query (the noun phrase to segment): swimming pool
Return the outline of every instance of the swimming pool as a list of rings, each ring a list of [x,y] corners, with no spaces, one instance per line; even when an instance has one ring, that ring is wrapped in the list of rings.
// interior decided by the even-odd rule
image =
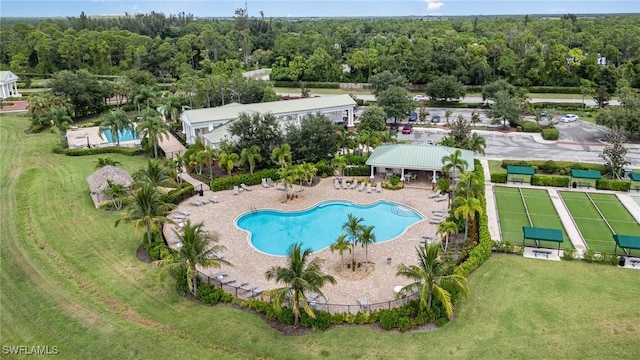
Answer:
[[[119,136],[119,141],[122,142],[135,140],[139,140],[139,138],[136,132],[131,128],[126,128],[124,129],[123,129],[118,132]],[[103,133],[109,143],[116,143],[116,142],[111,131],[111,129],[105,129]]]
[[[410,226],[424,219],[422,215],[412,209],[387,201],[382,201],[369,205],[364,206],[342,201],[331,201],[321,203],[306,211],[289,212],[269,210],[260,210],[240,216],[235,223],[238,227],[250,233],[250,242],[257,250],[271,255],[286,256],[290,245],[301,241],[303,249],[310,248],[313,253],[329,246],[343,233],[342,226],[347,220],[347,214],[351,213],[355,216],[364,218],[362,224],[367,226],[375,225],[374,232],[378,243],[390,240],[398,237]]]

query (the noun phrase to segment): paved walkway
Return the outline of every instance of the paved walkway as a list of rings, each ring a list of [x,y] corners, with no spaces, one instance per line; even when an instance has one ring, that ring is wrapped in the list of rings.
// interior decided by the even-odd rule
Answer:
[[[493,190],[493,184],[491,183],[491,179],[489,167],[488,160],[484,159],[480,160],[482,165],[485,178],[485,187],[486,209],[488,218],[488,222],[491,239],[501,241],[501,232],[498,218],[497,209],[495,198]]]
[[[639,224],[640,222],[640,205],[633,199],[631,195],[627,194],[616,193],[616,195],[620,201],[634,218]]]
[[[578,251],[579,255],[582,255],[582,253],[587,247],[584,241],[583,237],[569,212],[556,188],[547,188],[547,190],[561,222],[574,248]]]
[[[167,158],[174,158],[178,154],[183,154],[187,151],[185,147],[171,132],[167,137],[162,139],[159,145],[164,152]],[[209,185],[202,182],[192,177],[184,170],[180,175],[183,180],[188,182],[193,185],[195,190],[202,190],[206,191],[210,190]]]

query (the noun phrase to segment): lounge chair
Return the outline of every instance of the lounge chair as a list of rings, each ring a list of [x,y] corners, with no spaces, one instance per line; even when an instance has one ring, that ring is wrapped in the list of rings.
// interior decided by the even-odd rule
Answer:
[[[236,281],[237,280],[236,277],[232,276],[228,277],[224,277],[220,282],[223,284],[229,284]]]
[[[306,300],[309,302],[311,302],[318,298],[319,296],[319,294],[315,292],[312,292],[306,296]]]
[[[365,189],[366,185],[364,182],[362,182],[359,187],[358,190],[359,191],[361,192],[362,191]]]
[[[432,224],[441,224],[446,219],[442,218],[438,218],[440,219],[431,219],[429,223]]]
[[[237,280],[235,286],[236,284],[236,287],[240,288],[245,285],[249,283],[245,280],[239,279],[241,280]]]
[[[171,213],[173,214],[169,214],[167,217],[173,220],[183,220],[185,217],[185,215],[177,214]]]
[[[266,178],[262,178],[262,179],[261,183],[264,188],[269,188],[269,184],[267,182]]]
[[[254,297],[258,296],[263,293],[263,292],[267,290],[265,287],[259,287],[250,291],[251,293],[250,297]]]
[[[366,188],[366,192],[368,193],[372,193],[372,188],[371,183],[368,183]]]
[[[178,213],[181,214],[185,216],[189,216],[191,213],[187,210],[181,207],[180,206],[177,210]]]
[[[198,206],[200,206],[204,204],[203,201],[202,201],[198,199],[191,199],[190,203],[193,205]]]
[[[214,274],[209,277],[212,278],[218,281],[222,280],[227,274],[227,272],[225,271],[221,271],[219,272]]]
[[[440,197],[435,200],[437,202],[442,202],[447,200],[447,197]]]
[[[350,187],[350,189],[355,189],[358,185],[358,181],[356,180],[354,180],[354,181]]]
[[[348,182],[344,179],[342,181],[342,185],[343,189],[348,189],[349,187],[349,186]]]
[[[233,195],[237,195],[239,194],[239,190],[238,186],[234,186],[233,189],[232,195],[233,193]]]
[[[377,183],[376,187],[376,191],[377,193],[381,193],[382,189],[381,183]]]
[[[429,195],[429,198],[436,198],[440,196],[441,196],[441,190],[437,190],[436,193],[435,193],[431,195]]]
[[[318,300],[313,302],[313,304],[312,304],[315,310],[324,310],[327,304],[327,299],[323,297]]]
[[[251,191],[252,189],[245,184],[243,183],[240,185],[243,190],[247,191]]]
[[[241,289],[247,292],[251,291],[257,288],[258,286],[248,283],[244,283],[246,284],[240,285],[240,289]]]
[[[338,179],[335,179],[334,182],[334,186],[336,190],[342,189],[341,188],[341,187]]]
[[[431,211],[433,212],[431,213],[436,214],[447,214],[448,212],[446,210],[436,209]]]
[[[366,297],[363,297],[358,299],[359,304],[362,310],[367,311],[369,311],[369,305],[368,301]]]
[[[211,196],[207,198],[209,199],[208,200],[212,203],[218,203],[219,201],[218,197],[216,196]]]
[[[267,185],[268,183],[269,187],[273,187],[274,185],[274,183],[272,179],[271,178],[267,178]]]

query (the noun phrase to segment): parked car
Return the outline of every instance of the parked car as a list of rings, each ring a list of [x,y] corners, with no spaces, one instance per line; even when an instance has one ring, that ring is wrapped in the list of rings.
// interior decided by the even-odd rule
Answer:
[[[429,145],[434,145],[434,140],[430,139],[428,139],[424,142]]]
[[[547,117],[548,115],[548,113],[546,109],[542,109],[540,112],[540,117]]]
[[[424,95],[418,94],[413,97],[413,101],[423,102],[424,101],[428,101],[428,97]]]
[[[439,123],[440,121],[440,116],[438,115],[433,115],[431,118],[431,122],[434,123]]]
[[[579,118],[577,115],[573,114],[567,114],[563,116],[560,121],[563,122],[567,123],[568,122],[573,122],[579,120]]]
[[[418,120],[418,114],[416,112],[412,112],[409,116],[408,121],[414,122]]]
[[[413,127],[414,126],[410,124],[406,124],[403,126],[402,133],[403,134],[411,134]]]

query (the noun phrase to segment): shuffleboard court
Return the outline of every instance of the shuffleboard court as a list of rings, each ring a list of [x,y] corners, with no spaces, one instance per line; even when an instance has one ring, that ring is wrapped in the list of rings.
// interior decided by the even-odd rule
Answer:
[[[640,225],[633,217],[615,195],[611,194],[605,194],[589,193],[592,199],[607,221],[614,230],[616,234],[634,236],[640,236]],[[610,252],[614,250],[609,250]]]
[[[613,234],[585,193],[581,192],[571,192],[561,191],[560,194],[569,211],[589,248],[601,252],[612,253],[615,247],[615,243],[612,237]]]
[[[518,188],[502,187],[494,187],[494,193],[498,209],[498,213],[502,235],[502,241],[514,243],[521,243],[523,235],[522,230],[522,226],[530,226]]]
[[[528,189],[522,188],[521,190],[524,196],[529,213],[534,227],[556,229],[560,230],[562,232],[563,240],[560,247],[565,248],[572,249],[573,247],[564,228],[547,190],[537,189]],[[558,246],[556,242],[540,241],[540,246],[554,248]]]

